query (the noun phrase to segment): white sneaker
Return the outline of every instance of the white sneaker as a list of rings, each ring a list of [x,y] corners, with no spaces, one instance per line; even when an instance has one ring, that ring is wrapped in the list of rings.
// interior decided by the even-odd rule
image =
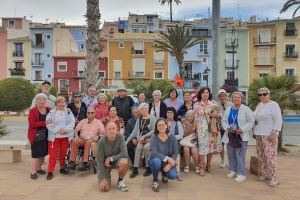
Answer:
[[[128,189],[127,185],[126,185],[124,180],[117,182],[117,188],[121,190],[123,192],[127,192],[128,190]]]
[[[245,176],[238,174],[234,180],[237,182],[242,182],[246,180],[246,176]]]
[[[222,162],[220,165],[221,168],[225,168],[226,166],[225,162]]]
[[[185,166],[187,167],[184,167],[184,173],[188,173],[189,171],[189,166]]]
[[[234,171],[231,171],[230,173],[226,175],[228,179],[229,178],[235,178],[236,174]]]

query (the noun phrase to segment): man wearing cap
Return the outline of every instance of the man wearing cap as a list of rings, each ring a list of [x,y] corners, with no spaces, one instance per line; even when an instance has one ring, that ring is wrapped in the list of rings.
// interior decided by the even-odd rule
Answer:
[[[201,88],[200,89],[200,85],[199,82],[196,81],[195,83],[194,81],[192,85],[193,89],[191,96],[193,102],[197,102],[198,101],[197,96]]]
[[[117,89],[118,96],[113,99],[112,101],[112,105],[116,107],[117,111],[117,116],[123,119],[125,126],[127,123],[127,122],[132,116],[131,108],[134,104],[134,103],[133,99],[129,96],[127,96],[127,89],[124,87]]]
[[[92,85],[88,87],[88,95],[84,97],[83,96],[82,102],[84,102],[86,106],[86,108],[92,107],[96,104],[98,103],[96,93],[96,87]]]
[[[230,101],[229,103],[227,93],[224,89],[220,89],[218,92],[218,100],[217,104],[219,107],[221,111],[222,116],[227,108],[232,106],[233,105]],[[225,168],[226,167],[224,159],[224,143],[222,143],[223,149],[220,153],[221,161],[220,167],[223,168]],[[225,131],[222,126],[220,126],[221,138],[224,135]]]
[[[51,108],[49,109],[53,109],[55,106],[56,97],[50,94],[50,90],[51,84],[49,81],[45,80],[42,84],[42,93],[44,93],[48,98],[46,103],[46,107]],[[35,97],[32,101],[31,108],[35,107],[36,106],[35,104],[36,102]]]

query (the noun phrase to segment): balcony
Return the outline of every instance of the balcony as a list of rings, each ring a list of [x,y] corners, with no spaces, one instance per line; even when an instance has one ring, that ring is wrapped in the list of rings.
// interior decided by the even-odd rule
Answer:
[[[228,79],[225,79],[224,83],[226,84],[224,85],[233,85],[238,87],[238,79],[237,78],[232,80]]]
[[[150,77],[149,73],[143,72],[137,72],[132,70],[128,72],[128,79],[150,79]]]
[[[284,36],[297,36],[297,30],[295,29],[288,29],[284,30]]]
[[[139,58],[144,58],[146,55],[146,50],[136,50],[133,48],[131,49],[132,57]]]
[[[257,66],[268,66],[272,67],[275,66],[275,58],[254,58],[254,65]]]
[[[269,40],[264,40],[258,37],[257,38],[253,38],[253,44],[256,46],[269,46],[276,45],[276,37],[269,38],[271,39]]]
[[[19,58],[24,56],[23,52],[15,52],[17,51],[13,52],[13,57],[18,57]]]
[[[32,47],[35,48],[43,48],[44,46],[44,41],[40,42],[32,41]]]
[[[11,68],[13,69],[8,69],[10,70],[11,76],[25,76],[25,69],[23,68]]]
[[[238,38],[232,38],[234,39],[228,38],[226,38],[225,41],[225,47],[234,47],[232,46],[237,47],[239,46],[239,42]],[[236,39],[235,40],[235,41],[232,40]]]
[[[289,59],[298,58],[298,52],[285,52],[284,55],[285,58]]]
[[[32,66],[43,66],[44,64],[44,62],[42,61],[37,61],[39,60],[36,61],[32,61]]]
[[[232,69],[233,64],[233,60],[231,59],[225,59],[225,68],[231,68]],[[239,59],[235,59],[234,62],[234,67],[235,69],[239,67]]]

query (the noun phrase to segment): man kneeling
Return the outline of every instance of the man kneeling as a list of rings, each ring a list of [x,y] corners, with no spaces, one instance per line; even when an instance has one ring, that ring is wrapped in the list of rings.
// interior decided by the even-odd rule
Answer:
[[[112,168],[118,168],[118,172],[119,176],[117,186],[122,192],[127,192],[128,188],[125,183],[123,179],[128,169],[127,152],[124,136],[120,134],[117,134],[117,125],[113,122],[109,122],[106,126],[106,136],[102,138],[98,144],[97,152],[98,170],[99,187],[102,192],[107,192],[111,185],[111,172]]]

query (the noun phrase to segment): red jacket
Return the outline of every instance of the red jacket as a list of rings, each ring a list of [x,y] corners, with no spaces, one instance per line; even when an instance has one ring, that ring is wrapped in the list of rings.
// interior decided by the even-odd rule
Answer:
[[[34,139],[37,133],[37,129],[40,127],[46,127],[46,125],[45,121],[39,121],[39,112],[37,108],[33,108],[29,111],[28,120],[28,138],[31,144],[34,142]],[[47,110],[48,112],[48,107]]]

